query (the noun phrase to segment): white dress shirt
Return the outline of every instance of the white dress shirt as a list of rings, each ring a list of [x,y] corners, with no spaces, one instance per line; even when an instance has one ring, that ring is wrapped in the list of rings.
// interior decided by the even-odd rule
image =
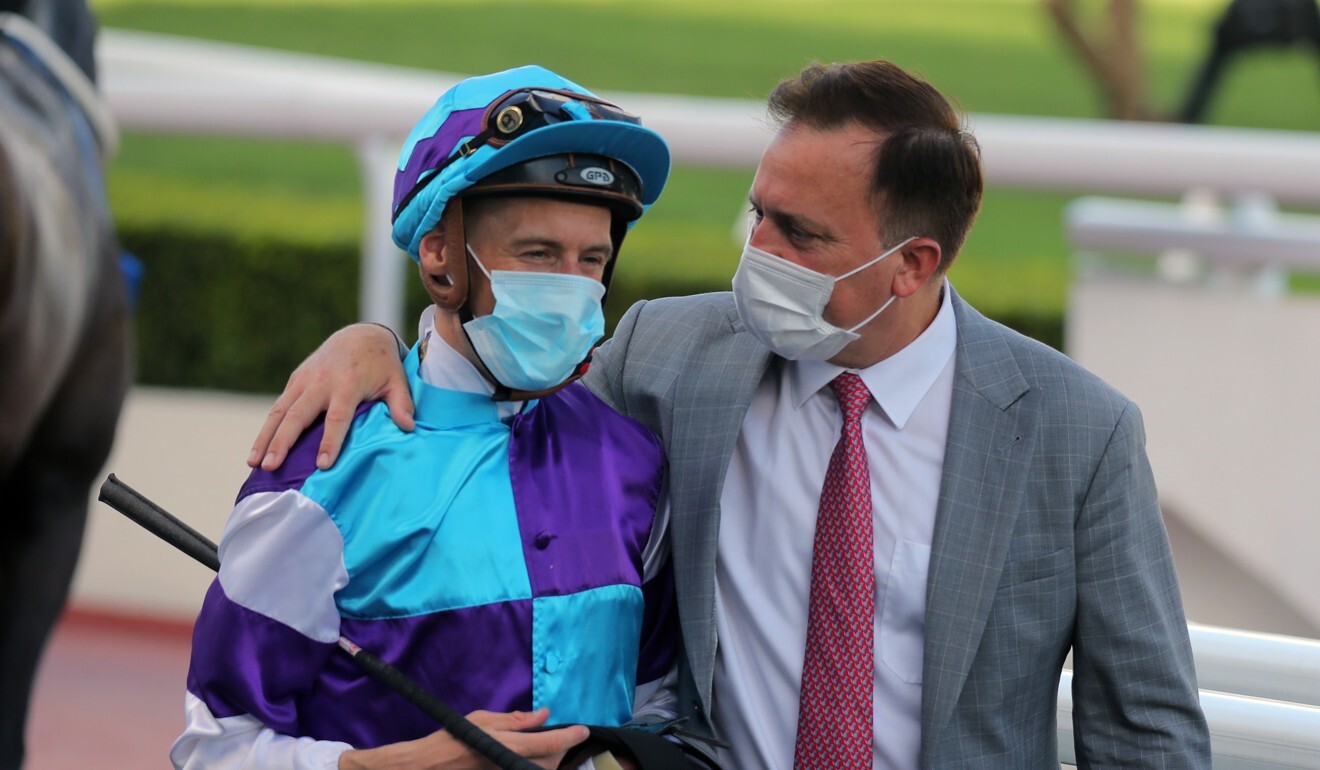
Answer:
[[[712,718],[718,735],[732,746],[720,756],[726,768],[792,770],[806,634],[815,521],[829,458],[840,435],[843,416],[827,384],[845,369],[826,363],[776,360],[760,383],[747,412],[722,490],[716,583],[718,641]],[[870,474],[873,510],[875,595],[874,768],[917,768],[919,751],[926,580],[951,407],[956,328],[947,284],[936,319],[914,342],[886,360],[857,372],[875,397],[862,421]]]

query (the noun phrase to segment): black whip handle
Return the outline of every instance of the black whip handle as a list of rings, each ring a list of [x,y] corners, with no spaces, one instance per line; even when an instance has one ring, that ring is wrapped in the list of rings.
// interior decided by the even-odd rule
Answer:
[[[99,500],[109,505],[158,537],[214,571],[218,571],[220,566],[216,544],[117,478],[114,474],[110,474],[100,488]]]

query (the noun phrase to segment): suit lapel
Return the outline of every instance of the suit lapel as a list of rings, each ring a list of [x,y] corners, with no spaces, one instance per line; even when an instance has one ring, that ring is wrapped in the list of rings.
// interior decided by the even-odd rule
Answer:
[[[747,332],[716,336],[705,343],[716,347],[699,355],[701,361],[724,363],[695,370],[679,378],[673,392],[673,446],[681,448],[671,460],[672,549],[684,643],[701,699],[709,714],[716,643],[715,606],[715,572],[719,526],[719,505],[723,484],[747,408],[772,355]],[[726,322],[737,332],[745,332],[731,306]]]
[[[958,342],[949,430],[929,567],[924,652],[921,755],[921,767],[931,767],[939,736],[952,714],[977,651],[1005,561],[1027,477],[1026,473],[1036,434],[1037,410],[1030,408],[1031,393],[1003,336],[1003,330],[969,307],[955,293],[953,302],[958,325]]]

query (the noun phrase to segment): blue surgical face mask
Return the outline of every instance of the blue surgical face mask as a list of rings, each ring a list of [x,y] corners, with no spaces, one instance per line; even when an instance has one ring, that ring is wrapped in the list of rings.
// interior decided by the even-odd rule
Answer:
[[[604,336],[604,318],[601,304],[606,288],[598,281],[578,275],[498,270],[488,271],[469,245],[466,250],[490,281],[495,303],[492,314],[468,320],[463,326],[478,356],[497,382],[513,390],[538,391],[555,387],[567,380],[597,342]]]

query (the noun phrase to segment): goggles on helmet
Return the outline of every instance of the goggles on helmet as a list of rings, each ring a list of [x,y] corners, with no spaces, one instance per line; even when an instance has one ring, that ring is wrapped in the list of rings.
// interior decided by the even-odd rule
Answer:
[[[566,90],[545,88],[521,88],[507,92],[488,107],[482,119],[480,132],[459,144],[448,158],[433,169],[433,173],[419,180],[395,208],[394,217],[423,189],[448,166],[470,155],[482,146],[500,147],[536,129],[563,122],[578,120],[610,120],[636,125],[642,124],[640,118],[607,101],[591,95]]]
[[[640,118],[603,99],[566,90],[537,88],[525,88],[511,91],[489,107],[483,120],[484,131],[458,147],[459,153],[469,153],[479,147],[484,134],[492,134],[483,141],[495,146],[500,146],[534,129],[568,120],[581,119],[611,120],[640,125]]]

